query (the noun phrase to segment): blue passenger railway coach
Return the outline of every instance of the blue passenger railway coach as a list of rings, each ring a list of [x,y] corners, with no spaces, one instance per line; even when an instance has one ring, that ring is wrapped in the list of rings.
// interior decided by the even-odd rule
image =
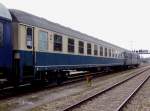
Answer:
[[[7,10],[4,6],[0,5],[1,8],[0,13],[0,79],[0,83],[5,80],[9,83],[19,84],[27,82],[40,81],[44,81],[53,82],[55,81],[60,82],[65,79],[68,74],[69,70],[91,71],[122,67],[137,66],[139,65],[139,55],[130,51],[109,43],[95,38],[77,31],[71,29],[49,21],[43,18],[39,17],[33,15],[19,10],[11,9]]]
[[[5,82],[7,80],[11,79],[11,74],[10,76],[12,69],[12,49],[13,51],[12,46],[12,38],[11,34],[12,30],[11,26],[12,20],[9,10],[2,5],[0,3],[0,84]]]

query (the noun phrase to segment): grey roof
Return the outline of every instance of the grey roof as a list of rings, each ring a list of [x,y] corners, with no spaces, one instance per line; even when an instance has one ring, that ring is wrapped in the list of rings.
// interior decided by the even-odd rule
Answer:
[[[0,17],[7,18],[5,19],[12,20],[9,10],[3,5],[0,3]]]
[[[106,46],[121,48],[117,46],[101,40],[93,37],[86,34],[84,34],[78,31],[73,30],[67,27],[65,27],[56,23],[51,22],[43,18],[35,16],[36,15],[29,14],[29,13],[14,9],[10,9],[10,12],[12,16],[13,20],[13,21],[22,23],[27,24],[34,26],[35,26],[46,29],[57,32],[58,33],[59,33],[73,37],[79,38],[85,40],[90,41],[88,42],[93,42],[98,44],[102,43],[108,45]],[[121,49],[123,49],[122,47]]]

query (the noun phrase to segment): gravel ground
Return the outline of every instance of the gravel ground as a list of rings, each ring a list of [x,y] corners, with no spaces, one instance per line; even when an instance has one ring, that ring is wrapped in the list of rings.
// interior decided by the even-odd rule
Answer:
[[[120,85],[105,93],[92,100],[88,102],[83,105],[82,105],[78,108],[77,108],[72,111],[115,111],[124,100],[138,87],[141,83],[146,78],[150,76],[150,70],[145,72],[144,73],[139,75],[128,81]],[[138,111],[136,110],[131,110],[134,111]],[[144,110],[139,110],[142,111],[146,111]]]
[[[61,98],[43,105],[36,107],[30,110],[33,111],[58,111],[78,101],[82,100],[82,99],[87,97],[91,95],[97,93],[95,92],[99,92],[99,91],[107,88],[118,82],[123,80],[131,76],[134,76],[129,73],[126,73],[126,74],[118,76],[102,81],[100,81],[96,83],[98,85],[93,85],[93,86],[88,88],[85,90],[83,90],[83,91],[70,96],[67,96],[63,98]]]
[[[130,102],[126,105],[127,106],[123,108],[123,111],[150,111],[150,78],[142,87],[136,94],[133,98],[131,98]]]
[[[41,111],[42,109],[49,110],[49,107],[51,107],[52,111],[60,108],[68,101],[75,101],[81,99],[81,96],[85,96],[90,95],[91,91],[94,92],[93,89],[96,91],[97,90],[101,90],[110,85],[120,80],[122,79],[120,78],[126,78],[131,74],[127,72],[133,72],[140,69],[134,69],[132,70],[108,75],[94,79],[92,83],[92,87],[87,87],[87,85],[85,81],[83,82],[75,83],[71,85],[68,85],[55,88],[49,90],[43,91],[33,94],[27,95],[20,97],[16,98],[18,97],[12,98],[14,99],[0,101],[0,111],[21,111],[30,110],[37,111]],[[102,86],[104,87],[99,87]],[[109,84],[108,82],[109,80]]]

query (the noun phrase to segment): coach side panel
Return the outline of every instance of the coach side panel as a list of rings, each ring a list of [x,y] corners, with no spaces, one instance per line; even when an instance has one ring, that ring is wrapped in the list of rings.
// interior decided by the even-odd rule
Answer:
[[[114,57],[107,55],[107,57],[100,57],[99,55],[99,44],[95,44],[97,45],[98,47],[98,55],[95,56],[94,53],[94,43],[92,43],[90,42],[92,46],[92,53],[91,55],[87,55],[87,45],[88,41],[80,40],[78,38],[70,37],[66,35],[61,34],[63,38],[62,41],[63,41],[62,46],[62,51],[54,51],[54,45],[53,47],[54,39],[54,34],[60,34],[55,32],[54,32],[44,29],[36,27],[33,27],[33,33],[35,49],[34,55],[35,57],[35,65],[40,68],[44,68],[46,69],[48,67],[55,68],[63,66],[65,66],[69,68],[73,66],[73,67],[76,66],[80,67],[85,66],[85,67],[89,66],[94,66],[118,65],[122,65],[123,63],[123,58],[120,58],[118,59]],[[33,64],[33,47],[30,49],[27,48],[26,43],[26,27],[28,26],[20,24],[22,25],[19,25],[19,37],[18,48],[20,52],[20,57],[23,66],[32,66]],[[48,46],[47,50],[40,50],[39,47],[39,31],[43,31],[47,33],[47,44]],[[75,52],[73,53],[69,53],[68,50],[68,38],[73,38],[75,41]],[[78,42],[80,41],[84,41],[84,54],[79,54],[78,49]],[[107,53],[109,53],[108,51],[107,49]],[[107,48],[112,48],[110,47],[109,47]]]

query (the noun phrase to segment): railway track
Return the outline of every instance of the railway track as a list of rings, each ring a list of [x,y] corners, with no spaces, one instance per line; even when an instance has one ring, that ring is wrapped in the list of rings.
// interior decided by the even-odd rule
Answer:
[[[22,96],[18,96],[3,100],[0,104],[0,109],[4,109],[8,111],[10,110],[15,111],[24,111],[34,109],[31,111],[42,111],[40,110],[46,111],[51,110],[53,111],[62,109],[68,106],[76,101],[80,100],[85,97],[86,97],[92,93],[92,95],[94,90],[94,93],[101,90],[113,85],[113,84],[118,82],[126,78],[128,78],[134,75],[135,75],[136,72],[140,72],[144,70],[149,67],[142,67],[138,69],[128,70],[116,73],[112,73],[105,76],[103,76],[99,78],[95,78],[92,83],[92,87],[87,87],[85,80],[80,82],[76,82],[75,84],[67,84],[61,87],[50,88],[46,88],[46,90],[45,90],[34,92],[27,94],[23,94]],[[47,110],[45,109],[46,107],[47,109]],[[44,108],[45,110],[42,109]],[[57,100],[58,98],[58,102]],[[107,82],[108,81],[110,82]]]
[[[104,109],[101,110],[111,111],[113,110],[116,111],[121,111],[123,107],[127,104],[131,97],[134,96],[134,95],[147,80],[149,79],[150,75],[150,74],[146,72],[150,71],[150,68],[146,69],[127,79],[117,83],[110,87],[94,94],[87,97],[61,110],[62,111],[73,111],[71,110],[80,111],[88,111],[88,107],[89,109],[89,111],[99,111],[100,109],[99,108],[96,110],[90,108],[98,107],[93,105],[94,103],[92,105],[92,101],[97,101],[97,103],[96,104],[100,106],[101,106],[101,104]],[[117,102],[115,101],[117,103],[119,104],[115,105],[116,104],[111,104],[111,100],[113,98],[113,99],[117,99],[115,98],[116,96],[117,98],[121,98],[123,97],[119,97],[119,93],[117,96],[114,92],[114,95],[113,94],[112,92],[114,91],[115,93],[115,90],[119,87],[123,87],[122,85],[126,84],[131,81],[134,79],[135,83],[137,81],[141,83],[137,85],[136,86],[133,91],[126,92],[127,94],[128,95],[124,97],[123,100],[119,100],[120,102],[118,103],[118,100]],[[101,98],[107,98],[107,101],[106,101],[102,99]],[[104,101],[102,103],[98,101],[102,101],[100,100]],[[110,97],[110,95],[113,96],[115,97],[113,97]],[[137,79],[135,81],[135,78],[139,78]],[[140,78],[143,78],[141,81]],[[109,101],[109,97],[111,98],[110,100]],[[128,87],[131,85],[127,84],[129,85]],[[96,98],[100,98],[101,99],[99,99]],[[96,100],[94,99],[98,99],[97,100]],[[120,92],[121,94],[121,91]]]
[[[122,111],[123,107],[125,107],[126,104],[129,103],[130,99],[139,91],[137,90],[141,90],[140,89],[144,84],[150,77],[149,75],[145,80],[144,78],[144,82],[143,80],[132,93],[128,96],[116,110],[117,111]]]

